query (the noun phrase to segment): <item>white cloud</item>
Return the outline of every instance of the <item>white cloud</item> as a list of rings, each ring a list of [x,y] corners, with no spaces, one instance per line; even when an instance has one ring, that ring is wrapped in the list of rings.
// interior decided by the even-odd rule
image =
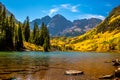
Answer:
[[[71,9],[69,9],[73,12],[78,12],[78,9],[77,8],[81,5],[74,5],[76,6],[71,6]]]
[[[80,10],[76,9],[80,6],[79,4],[77,5],[66,4],[62,4],[61,7],[63,9],[67,9],[71,11],[72,12],[78,12]]]
[[[61,7],[67,9],[69,8],[70,4],[62,4]]]
[[[48,11],[48,15],[50,16],[56,13],[61,10],[68,10],[72,12],[78,12],[80,10],[76,9],[80,6],[79,4],[77,5],[65,4],[60,4],[62,5],[58,5]]]
[[[59,11],[59,8],[53,8],[49,10],[49,14],[48,15],[50,16]]]
[[[80,19],[84,19],[84,18],[88,19],[93,18],[98,18],[104,20],[105,18],[105,17],[101,15],[91,14],[82,14],[84,15],[79,15],[78,18]]]

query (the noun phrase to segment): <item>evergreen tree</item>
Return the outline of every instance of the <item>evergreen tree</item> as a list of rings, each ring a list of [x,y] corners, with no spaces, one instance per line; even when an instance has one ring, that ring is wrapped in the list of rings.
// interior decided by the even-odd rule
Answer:
[[[38,35],[37,43],[35,44],[42,46],[43,46],[44,42],[44,26],[45,28],[44,23],[42,23],[40,30],[39,37]]]
[[[50,48],[49,38],[47,36],[44,41],[43,47],[45,52],[46,50],[48,52]]]
[[[4,50],[4,49],[6,46],[6,40],[5,35],[5,31],[3,31],[3,29],[5,26],[6,13],[6,10],[4,6],[3,8],[1,4],[0,6],[0,50]]]
[[[21,50],[23,47],[23,39],[22,32],[21,23],[19,21],[19,24],[17,25],[19,25],[17,29],[15,29],[15,34],[16,32],[15,37],[15,46],[16,50]]]
[[[30,28],[29,21],[29,17],[27,17],[24,23],[24,37],[26,42],[28,42],[30,35]]]
[[[50,39],[49,32],[45,24],[44,26],[44,23],[42,23],[40,31],[40,35],[37,42],[37,45],[40,45],[44,47],[44,51],[48,51],[50,48]]]
[[[14,44],[17,51],[19,49],[18,42],[19,41],[18,36],[18,27],[15,27],[15,37],[14,35],[15,41],[13,42],[16,44]]]
[[[34,44],[38,44],[39,43],[38,39],[39,41],[39,29],[37,23],[34,23],[33,36],[33,42]]]
[[[1,32],[2,22],[2,5],[0,5],[0,30]]]
[[[22,34],[22,30],[20,22],[19,23],[18,33],[18,37],[19,41],[18,39],[19,43],[19,48],[23,48],[23,39]]]
[[[3,11],[1,15],[2,20],[1,18],[2,22],[2,27],[1,29],[2,33],[5,28],[6,18],[6,9],[7,8],[3,7]]]
[[[33,40],[37,34],[38,30],[38,26],[36,22],[34,24],[33,35]]]
[[[6,42],[6,46],[9,48],[13,48],[13,29],[10,25],[9,22],[9,18],[7,17],[6,21],[5,30],[5,34]]]
[[[0,5],[0,16],[2,13],[2,5]]]
[[[15,19],[13,14],[10,15],[9,24],[10,32],[9,32],[11,35],[9,41],[10,39],[11,45],[11,46],[15,45],[13,44],[14,40],[13,42],[14,34],[15,23]]]

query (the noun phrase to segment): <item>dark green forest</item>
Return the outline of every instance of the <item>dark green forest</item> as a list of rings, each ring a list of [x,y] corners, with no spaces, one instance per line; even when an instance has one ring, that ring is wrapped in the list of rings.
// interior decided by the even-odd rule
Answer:
[[[46,25],[43,22],[40,28],[39,27],[36,23],[34,23],[34,27],[33,31],[31,30],[30,29],[29,17],[27,16],[24,22],[22,23],[16,20],[14,15],[12,14],[8,15],[7,12],[6,8],[4,6],[0,5],[0,50],[3,51],[20,51],[25,49],[24,44],[24,42],[27,42],[38,45],[38,46],[42,46],[44,50],[45,51],[49,51],[50,49],[50,39],[49,32]]]

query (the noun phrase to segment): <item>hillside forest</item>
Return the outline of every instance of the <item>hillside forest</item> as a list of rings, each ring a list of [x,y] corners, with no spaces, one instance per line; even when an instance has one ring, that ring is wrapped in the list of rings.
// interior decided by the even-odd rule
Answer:
[[[39,29],[37,24],[35,22],[34,25],[34,30],[32,31],[30,30],[29,17],[26,18],[24,22],[25,23],[22,23],[16,20],[13,14],[8,15],[6,11],[7,11],[5,6],[0,5],[0,50],[2,51],[11,50],[9,51],[24,50],[26,49],[31,50],[36,50],[45,51],[49,51],[50,47],[50,41],[49,32],[46,25],[43,22],[42,24],[40,28],[41,29]]]

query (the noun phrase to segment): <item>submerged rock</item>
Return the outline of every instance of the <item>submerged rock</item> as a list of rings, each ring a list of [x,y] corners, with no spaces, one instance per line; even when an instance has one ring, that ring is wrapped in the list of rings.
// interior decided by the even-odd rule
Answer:
[[[18,80],[15,78],[11,78],[11,80]]]
[[[65,71],[65,75],[76,75],[83,74],[83,71],[73,70],[67,70],[69,71]]]
[[[120,80],[118,78],[114,78],[113,80]]]
[[[120,77],[120,69],[119,67],[116,71],[115,69],[115,75],[114,73],[115,77]]]
[[[111,62],[113,62],[113,66],[119,66],[120,64],[120,60],[118,59],[116,59]]]
[[[105,75],[99,78],[100,79],[112,79],[113,77],[113,75]]]
[[[15,78],[9,78],[7,79],[1,79],[4,80],[18,80]]]
[[[112,62],[120,62],[120,60],[118,59],[114,59],[116,60],[112,60]]]

